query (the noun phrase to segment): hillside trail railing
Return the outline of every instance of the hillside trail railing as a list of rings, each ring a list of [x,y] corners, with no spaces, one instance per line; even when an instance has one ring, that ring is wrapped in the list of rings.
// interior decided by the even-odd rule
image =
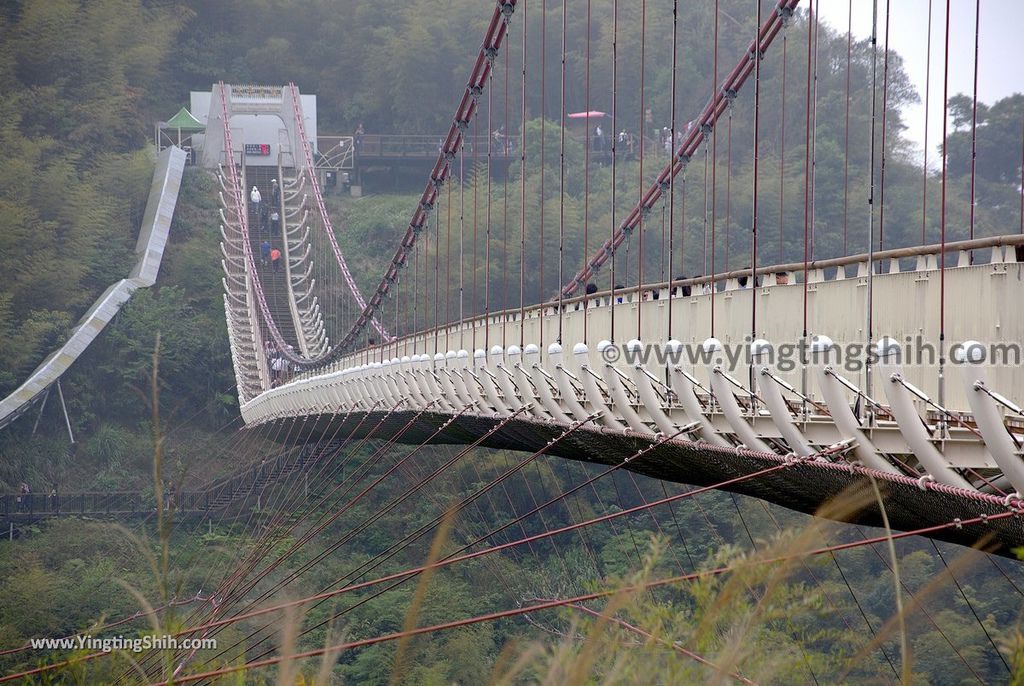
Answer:
[[[359,159],[423,159],[434,160],[443,148],[445,137],[426,134],[364,134],[360,136],[347,135],[343,136],[321,135],[317,137],[317,168],[352,169]],[[518,159],[520,134],[515,131],[507,135],[465,135],[464,146],[467,156],[486,157],[489,142],[492,160]],[[588,136],[586,142],[596,159],[611,158],[611,142],[608,136],[601,145],[593,136]],[[672,154],[666,151],[664,140],[656,137],[645,136],[645,153],[668,158]],[[618,143],[617,155],[619,159],[632,159],[639,154],[639,146],[636,141]],[[576,131],[567,131],[567,136],[582,144],[585,137]]]
[[[434,160],[443,148],[445,136],[410,134],[367,134],[353,138],[355,158],[420,158]],[[465,135],[465,151],[470,155],[475,152],[480,156],[486,155],[490,138],[492,145],[492,157],[512,157],[517,150],[515,134],[502,138],[491,138],[486,135]],[[336,141],[338,137],[319,136],[318,141],[320,145]],[[508,143],[501,146],[501,142]]]
[[[0,494],[0,518],[30,518],[79,515],[97,516],[116,515],[144,515],[155,513],[156,503],[154,491],[150,489],[130,491],[91,491],[50,494],[46,492]],[[266,460],[243,471],[215,482],[204,488],[193,490],[168,489],[163,496],[177,513],[202,512],[221,509],[252,496],[259,496],[256,485],[272,485],[275,476],[290,475],[301,469],[313,454],[299,451],[289,451],[274,458]]]

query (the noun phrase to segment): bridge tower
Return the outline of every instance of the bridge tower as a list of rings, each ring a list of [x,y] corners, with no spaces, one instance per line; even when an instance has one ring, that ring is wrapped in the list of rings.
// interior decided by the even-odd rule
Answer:
[[[210,91],[194,91],[190,93],[191,110],[207,128],[204,135],[196,136],[196,145],[200,148],[199,161],[204,168],[213,169],[224,162],[224,128],[221,123],[222,115],[219,89],[223,88],[234,142],[244,156],[245,166],[297,166],[296,153],[301,154],[302,139],[294,115],[293,91],[285,86],[243,85],[214,84]],[[294,92],[303,115],[305,129],[315,153],[317,130],[317,104],[315,95],[300,94],[296,88]]]

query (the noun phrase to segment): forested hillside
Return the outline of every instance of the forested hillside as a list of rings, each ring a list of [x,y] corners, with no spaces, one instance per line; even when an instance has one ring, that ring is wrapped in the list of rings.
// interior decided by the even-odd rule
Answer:
[[[213,82],[279,84],[290,81],[318,96],[319,132],[438,133],[446,130],[493,5],[477,0],[11,0],[0,7],[0,298],[0,395],[8,393],[55,347],[98,293],[128,272],[152,171],[151,128]],[[914,538],[899,544],[900,597],[911,609],[906,631],[893,619],[897,598],[890,561],[882,546],[650,592],[624,594],[621,602],[632,621],[732,664],[764,684],[898,681],[901,636],[907,636],[913,683],[1004,682],[1008,663],[1020,655],[1020,566],[943,546]],[[180,484],[200,484],[261,460],[266,448],[234,452],[238,415],[222,302],[216,180],[201,169],[186,172],[158,285],[138,293],[63,381],[77,442],[70,446],[57,407],[48,406],[33,436],[31,414],[0,435],[0,491],[28,480],[35,490],[152,490],[153,431],[149,384],[158,337],[165,479]],[[508,185],[487,183],[482,160],[471,156],[436,218],[449,221],[466,193],[465,232],[434,244],[444,252],[462,243],[477,272],[466,272],[468,314],[518,304],[520,271],[528,304],[554,294],[558,218],[564,216],[566,272],[576,269],[636,200],[639,164],[624,158],[616,168],[617,207],[611,207],[612,169],[593,162],[587,170],[583,142],[567,138],[564,192],[559,177],[561,5],[549,0],[542,108],[540,3],[529,3],[526,209],[520,169],[513,164]],[[741,496],[713,493],[568,536],[495,555],[434,577],[422,600],[420,624],[737,562],[752,552],[785,551],[800,534],[839,543],[872,534],[855,527],[810,528],[814,520]],[[97,523],[74,520],[26,528],[20,541],[0,547],[0,651],[36,636],[57,636],[140,609],[124,583],[151,601],[196,593],[249,541],[246,521],[179,529],[168,540],[171,573],[149,566],[158,545]],[[506,683],[612,683],[624,673],[639,683],[700,683],[709,673],[665,646],[601,632],[602,626],[568,609],[417,639],[397,665],[393,643],[344,654],[335,675],[358,684],[474,684],[518,670]],[[846,37],[825,26],[819,38],[814,236],[818,258],[866,250],[871,120],[871,50],[866,41],[853,44],[848,203],[844,201]],[[781,42],[764,59],[761,120],[761,263],[802,257],[804,224],[806,14],[798,13],[788,30],[787,88],[782,90]],[[420,526],[524,456],[481,449],[462,462],[432,492],[406,502],[295,585],[295,593],[313,594],[340,578],[362,579],[358,568],[392,543],[395,531]],[[926,213],[922,214],[919,152],[903,137],[903,107],[917,99],[897,54],[889,55],[884,247],[938,240],[940,183],[931,169]],[[644,105],[640,100],[639,2],[619,2],[618,128],[632,132],[670,124],[671,3],[648,2]],[[1024,95],[979,106],[977,236],[1013,232],[1020,218],[1020,134]],[[716,269],[749,265],[753,143],[750,93],[743,92],[717,140]],[[374,287],[413,211],[418,194],[373,195],[328,197],[339,241],[363,289]],[[699,153],[678,189],[676,227],[651,214],[643,259],[647,279],[709,270],[704,152]],[[594,475],[596,468],[551,457],[465,510],[445,545],[448,552]],[[592,0],[590,97],[586,85],[587,29],[576,22],[567,31],[567,110],[612,110],[611,0]],[[494,543],[645,503],[685,488],[623,473],[604,480]],[[712,3],[684,3],[676,107],[680,129],[695,116],[711,92]],[[329,619],[332,609],[354,609],[336,629],[355,640],[402,629],[416,586],[412,583],[377,598],[369,591],[311,610],[307,626]],[[950,240],[968,235],[971,100],[960,94],[950,101],[948,229]],[[520,133],[522,28],[514,22],[507,55],[512,79],[496,70],[491,110],[481,113],[480,134],[503,125],[506,109],[512,135]],[[721,70],[738,60],[754,30],[749,0],[722,0]],[[372,514],[379,502],[366,500],[334,522],[294,564],[306,563]],[[452,448],[426,449],[410,470],[375,494],[382,503],[400,495],[406,484],[452,456]],[[373,573],[380,575],[424,562],[426,538]],[[112,682],[125,662],[68,675],[87,683]],[[457,312],[459,294],[422,288],[419,295]],[[300,649],[322,647],[329,633],[323,625],[297,641]],[[0,656],[4,671],[30,667],[37,655]],[[673,264],[659,246],[664,226],[678,236]],[[243,653],[203,654],[210,667],[236,663]],[[648,181],[667,159],[656,153],[643,166]],[[574,665],[590,665],[604,680],[587,681]],[[246,683],[273,683],[274,672],[246,675]],[[368,464],[372,448],[347,455],[357,465]],[[225,633],[226,647],[258,624]],[[518,250],[523,225],[530,231],[524,262]],[[543,195],[539,160],[542,143],[546,159]]]
[[[166,118],[188,100],[189,89],[206,89],[213,82],[295,83],[318,96],[320,132],[349,134],[362,122],[368,132],[436,134],[446,128],[472,58],[488,14],[471,0],[354,2],[291,0],[281,3],[112,0],[90,3],[38,0],[8,3],[0,10],[0,78],[5,94],[0,132],[7,158],[0,187],[0,269],[9,276],[0,287],[0,392],[10,391],[52,348],[96,294],[126,271],[143,204],[149,163],[144,149],[153,121]],[[549,2],[545,42],[538,8],[528,10],[527,230],[564,218],[566,271],[574,269],[605,239],[612,225],[610,168],[593,163],[584,175],[582,145],[570,136],[564,194],[558,180],[559,8]],[[852,49],[848,170],[845,170],[846,37],[825,25],[818,39],[818,77],[813,139],[815,158],[813,257],[866,251],[872,54],[867,41],[855,42]],[[759,263],[802,258],[806,88],[800,73],[807,18],[800,13],[786,30],[788,82],[783,90],[781,44],[766,55],[762,75]],[[574,22],[567,31],[566,110],[612,109],[611,32],[618,30],[617,128],[638,134],[645,113],[640,106],[639,5],[624,3],[613,25],[611,0],[594,0],[589,45],[584,22]],[[923,222],[919,158],[903,135],[902,107],[919,98],[902,70],[902,58],[891,52],[887,72],[885,217],[876,230],[888,248],[938,239],[940,181],[932,178]],[[984,237],[1018,226],[1019,122],[1024,113],[1024,95],[979,107],[976,234]],[[741,94],[712,148],[720,174],[715,213],[716,269],[749,265],[752,169],[752,98]],[[671,265],[659,240],[648,240],[643,250],[646,275],[697,274],[710,269],[709,207],[703,180],[706,158],[695,158],[678,188],[677,249]],[[695,116],[712,91],[711,5],[696,4],[681,11],[676,107],[679,128]],[[646,32],[651,49],[644,59],[646,134],[671,122],[671,24],[668,3],[649,3]],[[398,211],[382,223],[368,198],[353,209],[353,233],[339,236],[364,288],[374,286],[405,219]],[[947,223],[948,239],[966,237],[969,211],[969,97],[952,97]],[[500,69],[492,80],[492,111],[482,113],[480,126],[502,127],[508,110],[510,132],[519,130],[521,37],[514,22],[505,57],[513,67],[507,88]],[[518,250],[505,252],[522,225],[520,202],[511,202],[491,230],[492,291],[498,291],[499,262],[515,275],[520,269]],[[726,0],[719,42],[720,72],[742,55],[754,22],[742,0]],[[617,171],[618,218],[635,202],[637,163],[622,160]],[[557,231],[549,230],[542,245],[531,233],[525,271],[535,272],[541,254],[557,251]],[[527,303],[550,296],[556,290],[552,270],[525,285]],[[486,205],[479,157],[458,174]],[[179,241],[215,232],[215,218],[198,213]],[[483,214],[464,219],[480,230],[477,244],[479,284],[485,275]],[[545,193],[540,198],[540,118],[545,117]],[[212,277],[214,259],[191,261],[190,268]],[[645,176],[650,178],[665,162],[657,154],[646,162]],[[652,214],[647,225],[658,238],[667,219]],[[190,305],[220,307],[212,291]],[[517,163],[507,197],[519,198]],[[338,207],[337,222],[344,227],[351,213]],[[495,187],[492,202],[504,203],[504,189]],[[541,49],[546,53],[541,107]],[[585,55],[592,55],[588,90]],[[878,112],[875,141],[882,143]],[[477,293],[476,312],[487,305]]]

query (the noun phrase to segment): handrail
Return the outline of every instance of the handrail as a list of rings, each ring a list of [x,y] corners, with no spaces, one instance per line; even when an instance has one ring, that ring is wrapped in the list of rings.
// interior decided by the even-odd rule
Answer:
[[[691,278],[629,286],[566,298],[561,303],[563,309],[569,309],[578,304],[611,297],[624,297],[633,294],[666,290],[673,287],[692,286],[723,282],[740,277],[751,276],[751,269],[747,268]],[[465,327],[475,323],[505,317],[518,317],[522,311],[524,319],[546,308],[557,308],[559,304],[556,298],[527,306],[521,310],[516,307],[475,315],[403,336],[399,341],[422,337],[429,338],[448,329]],[[1008,234],[978,239],[947,242],[944,247],[946,253],[983,249],[989,247],[1024,246],[1024,234]],[[939,254],[943,249],[942,243],[889,249],[874,252],[874,261]],[[812,261],[807,264],[808,271],[868,262],[868,252],[855,255]],[[804,269],[804,262],[761,266],[755,270],[758,276],[783,272],[798,273]],[[379,344],[351,351],[353,355],[377,348]],[[676,300],[686,296],[677,295],[670,298]]]
[[[362,134],[354,144],[356,157],[391,158],[413,157],[418,158],[436,158],[445,137],[426,134]],[[466,147],[484,149],[491,137],[484,134],[464,136]],[[498,157],[512,157],[512,148],[498,145],[494,155]],[[318,141],[331,141],[348,138],[356,139],[352,136],[330,136],[318,136]]]
[[[834,267],[841,267],[868,262],[870,258],[876,263],[883,260],[932,255],[943,252],[950,253],[996,247],[1024,245],[1024,234],[1006,234],[985,238],[947,242],[944,249],[941,243],[890,249],[874,252],[873,257],[868,253],[811,261],[806,264],[807,272]],[[751,275],[750,267],[716,274],[690,278],[613,289],[616,295],[629,292],[658,290],[666,288],[719,282]],[[802,261],[756,267],[755,274],[760,276],[785,272],[799,275],[806,267]],[[563,299],[563,305],[575,303],[598,297],[611,295],[613,291],[603,291],[593,294]],[[557,304],[557,298],[532,307],[551,306]]]

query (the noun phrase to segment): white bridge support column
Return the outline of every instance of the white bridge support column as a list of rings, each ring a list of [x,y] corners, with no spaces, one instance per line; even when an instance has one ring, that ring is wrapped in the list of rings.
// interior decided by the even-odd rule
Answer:
[[[454,412],[461,412],[466,404],[457,394],[450,378],[446,372],[445,366],[446,362],[445,355],[439,352],[434,354],[432,371],[440,392]]]
[[[353,410],[353,405],[344,392],[344,387],[342,382],[344,377],[344,372],[339,371],[332,373],[327,376],[328,382],[325,388],[329,397],[330,397],[336,407],[343,411],[347,412]]]
[[[998,465],[1017,492],[1024,492],[1024,461],[1020,448],[1011,436],[1004,423],[1004,411],[990,394],[986,392],[989,388],[985,371],[983,367],[985,346],[976,341],[966,341],[957,352],[959,359],[954,360],[960,364],[962,377],[969,403],[979,430],[982,434],[985,445]]]
[[[459,359],[459,354],[455,351],[448,351],[445,356],[445,366],[443,370],[449,381],[456,395],[460,400],[463,407],[469,405],[474,413],[480,413],[480,408],[476,397],[471,394],[460,373],[458,367],[462,363]]]
[[[378,390],[374,388],[369,378],[371,368],[371,364],[363,363],[358,369],[356,376],[356,383],[365,401],[367,408],[375,407],[379,403],[383,403],[384,399]]]
[[[573,382],[576,378],[565,366],[564,352],[562,346],[556,342],[549,346],[548,353],[549,362],[554,366],[554,378],[559,390],[561,401],[569,410],[573,418],[579,421],[585,421],[589,419],[589,415],[577,398],[577,394]]]
[[[589,350],[586,344],[580,343],[574,347],[574,355],[579,366],[580,374],[580,379],[592,412],[601,414],[601,419],[605,426],[613,431],[624,432],[626,428],[616,417],[607,402],[598,382],[603,381],[600,376],[591,366],[589,358]],[[609,341],[601,341],[598,345],[598,354],[602,353],[605,346],[610,345]]]
[[[511,413],[504,402],[500,399],[498,389],[496,385],[494,373],[489,366],[487,360],[488,356],[486,351],[482,349],[477,349],[474,353],[474,363],[476,367],[478,377],[484,393],[489,403],[494,409],[496,413],[499,417],[508,417]]]
[[[399,389],[396,378],[398,359],[385,360],[382,364],[383,368],[382,380],[392,398],[403,400],[408,404],[409,400],[406,394]]]
[[[407,399],[410,409],[417,410],[423,409],[423,405],[408,382],[407,377],[407,371],[409,358],[407,356],[400,359],[396,358],[391,359],[393,373],[395,382],[400,394]]]
[[[356,405],[364,409],[369,409],[371,405],[364,392],[360,382],[361,368],[357,366],[348,369],[346,383],[349,394],[353,398]]]
[[[374,362],[369,365],[365,376],[367,383],[374,395],[378,399],[383,399],[385,405],[390,408],[395,406],[399,399],[394,397],[389,389],[385,379],[383,365],[379,362]]]
[[[426,395],[432,400],[436,400],[438,406],[441,411],[449,413],[454,413],[460,410],[455,407],[443,393],[439,384],[439,379],[434,369],[434,364],[431,357],[427,354],[420,355],[420,372],[424,385]]]
[[[853,441],[853,450],[858,459],[866,466],[877,470],[898,473],[900,472],[879,454],[877,449],[864,433],[847,400],[845,387],[832,375],[833,371],[828,364],[828,353],[834,345],[831,339],[826,336],[818,336],[811,344],[811,367],[835,425],[844,439]]]
[[[687,372],[679,365],[670,363],[669,372],[670,382],[674,393],[680,404],[688,426],[696,426],[701,439],[711,444],[726,447],[730,445],[727,440],[718,433],[708,419],[701,405],[697,395],[697,386],[695,378]],[[668,359],[673,360],[678,359],[678,355],[682,348],[682,342],[672,339],[666,345]]]
[[[661,433],[668,435],[673,435],[678,431],[678,427],[662,409],[662,400],[654,387],[650,373],[642,362],[635,362],[631,369],[634,386],[642,403]],[[627,349],[638,354],[642,351],[643,347],[641,340],[634,339],[627,343]]]
[[[419,378],[415,369],[415,365],[419,358],[415,354],[411,356],[403,356],[401,360],[401,375],[413,401],[416,408],[420,410],[426,410],[430,399],[424,396],[420,385],[418,382]]]
[[[734,385],[719,362],[713,360],[708,364],[709,378],[711,389],[720,408],[728,423],[744,446],[749,449],[761,451],[771,451],[770,447],[762,441],[753,428],[744,417],[733,390]],[[709,338],[703,344],[704,352],[711,354],[721,352],[722,346],[719,340],[714,338]]]
[[[510,366],[513,368],[519,390],[524,402],[528,403],[530,412],[533,416],[542,421],[550,421],[550,417],[546,414],[545,409],[541,403],[536,391],[536,385],[529,370],[523,350],[514,345],[509,347],[507,354]],[[536,358],[537,346],[529,343],[526,347],[531,361]]]
[[[649,433],[650,429],[633,408],[619,371],[613,364],[605,361],[602,367],[602,376],[611,396],[616,413],[625,420],[630,429],[642,433]],[[600,355],[613,344],[609,341],[602,341],[598,343],[598,354]]]
[[[504,351],[501,346],[495,345],[490,352],[489,364],[493,367],[493,372],[498,384],[502,391],[505,401],[512,411],[518,411],[525,405],[520,400],[511,373],[505,365],[504,360]]]
[[[890,338],[881,338],[876,346],[880,383],[883,387],[892,412],[898,422],[901,433],[918,460],[938,482],[962,488],[974,488],[971,484],[956,472],[953,467],[931,441],[925,421],[915,409],[909,389],[902,383],[903,373],[899,363],[900,348],[897,342]]]
[[[782,388],[774,376],[774,371],[765,358],[771,359],[772,345],[766,340],[757,340],[751,343],[751,355],[754,366],[756,389],[760,391],[760,396],[766,404],[774,424],[791,450],[796,454],[802,456],[812,455],[814,451],[796,424],[794,418],[782,393]]]
[[[559,424],[569,424],[572,420],[555,399],[550,384],[554,377],[548,371],[544,369],[540,359],[540,352],[538,346],[531,344],[526,347],[524,358],[524,371],[530,375],[534,382],[536,393],[542,405],[547,411],[555,422]]]
[[[461,386],[462,390],[475,406],[477,414],[484,416],[493,416],[493,411],[488,402],[484,397],[478,379],[471,368],[469,360],[469,352],[463,348],[456,352],[456,364],[453,373],[456,384]]]

